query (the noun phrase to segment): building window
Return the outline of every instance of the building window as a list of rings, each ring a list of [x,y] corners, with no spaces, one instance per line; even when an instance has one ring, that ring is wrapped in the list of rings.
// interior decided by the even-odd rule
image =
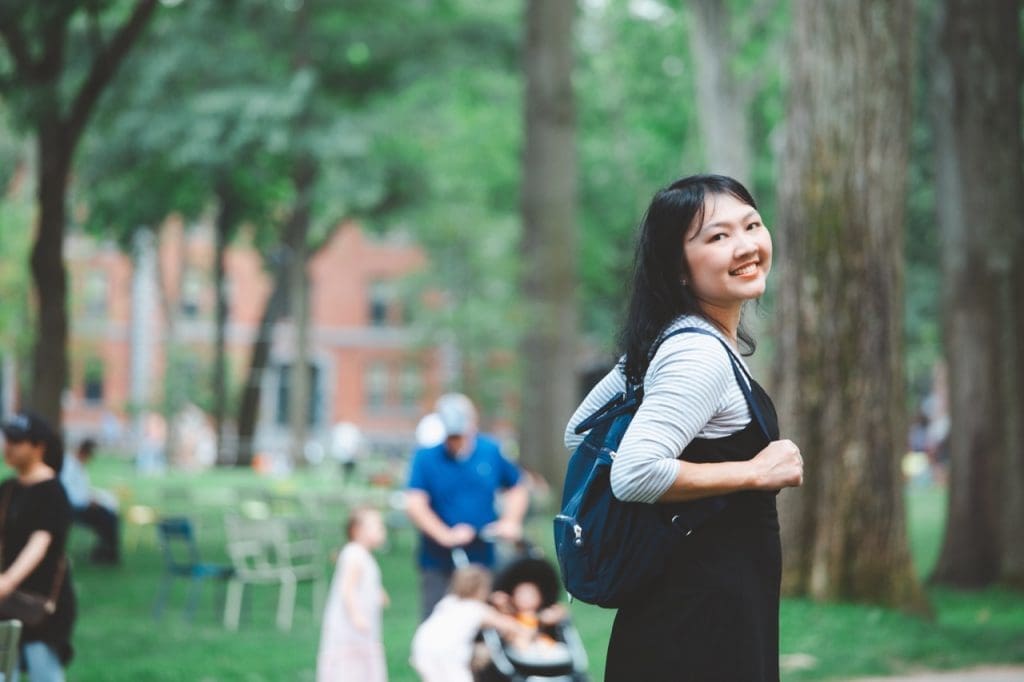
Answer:
[[[85,312],[87,316],[95,318],[102,318],[106,316],[108,303],[108,286],[107,273],[103,271],[92,271],[87,273],[84,285]]]
[[[388,393],[389,373],[388,366],[382,362],[374,362],[367,367],[366,376],[366,393],[367,407],[372,410],[379,410],[385,407],[387,403]]]
[[[399,387],[401,404],[403,408],[413,409],[418,407],[421,400],[423,388],[422,374],[420,369],[417,365],[409,363],[403,366],[399,380]]]
[[[392,309],[394,301],[394,289],[388,282],[379,281],[370,283],[369,292],[369,319],[371,326],[386,326],[392,323]]]
[[[188,270],[184,273],[181,288],[180,308],[182,316],[188,319],[194,319],[198,318],[201,310],[202,281],[199,273],[192,270]]]
[[[275,404],[275,421],[277,425],[286,427],[290,425],[290,412],[292,364],[279,364],[276,369],[278,383]],[[322,373],[319,367],[311,363],[308,367],[309,373],[309,401],[307,407],[307,424],[311,427],[316,427],[322,425],[325,409],[322,382]]]
[[[102,403],[103,399],[104,379],[104,369],[102,361],[97,358],[90,358],[85,363],[83,378],[83,393],[85,401],[91,403]]]

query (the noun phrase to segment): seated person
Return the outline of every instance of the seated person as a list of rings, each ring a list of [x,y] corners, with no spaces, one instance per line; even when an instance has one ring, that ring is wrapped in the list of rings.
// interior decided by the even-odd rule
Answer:
[[[564,606],[558,603],[544,607],[541,589],[534,582],[524,581],[514,586],[511,595],[501,591],[496,591],[491,597],[491,602],[501,611],[510,615],[533,632],[539,632],[545,628],[550,628],[565,620],[568,614]]]
[[[518,654],[540,659],[561,658],[568,654],[565,644],[557,641],[552,635],[559,624],[568,619],[568,610],[561,603],[550,603],[545,606],[546,599],[541,587],[533,581],[525,579],[508,587],[512,592],[496,591],[491,595],[491,601],[498,610],[511,616],[531,634],[528,638],[510,642]]]
[[[116,498],[108,492],[91,489],[89,476],[85,468],[94,456],[96,442],[90,438],[86,438],[80,444],[75,454],[65,458],[59,475],[72,508],[73,521],[91,528],[97,536],[97,542],[89,557],[94,563],[115,564],[120,563],[120,548],[119,521]]]

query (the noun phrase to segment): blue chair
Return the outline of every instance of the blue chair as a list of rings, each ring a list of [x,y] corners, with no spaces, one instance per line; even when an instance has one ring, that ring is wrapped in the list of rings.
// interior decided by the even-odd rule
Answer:
[[[200,558],[192,522],[184,516],[160,519],[156,524],[159,542],[164,561],[164,569],[153,614],[157,619],[162,615],[173,581],[178,577],[189,581],[188,593],[186,605],[186,616],[190,621],[194,616],[202,583],[208,580],[225,581],[232,577],[234,570],[231,566],[204,562]]]

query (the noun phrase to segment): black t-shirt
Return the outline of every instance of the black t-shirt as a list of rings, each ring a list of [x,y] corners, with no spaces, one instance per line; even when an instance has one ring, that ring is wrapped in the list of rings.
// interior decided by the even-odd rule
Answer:
[[[70,659],[70,634],[75,615],[75,606],[70,571],[65,558],[65,547],[72,518],[71,507],[63,487],[57,477],[29,485],[24,485],[16,479],[9,479],[0,484],[0,511],[3,515],[3,525],[0,534],[2,541],[2,554],[0,564],[5,571],[14,562],[35,531],[47,531],[51,536],[51,542],[41,562],[18,587],[45,596],[51,595],[56,582],[59,565],[64,564],[56,613],[37,627],[25,627],[21,641],[44,641],[54,646],[64,662]]]

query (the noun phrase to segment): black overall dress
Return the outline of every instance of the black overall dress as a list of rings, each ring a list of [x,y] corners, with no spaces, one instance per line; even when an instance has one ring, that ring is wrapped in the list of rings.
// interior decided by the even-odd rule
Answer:
[[[744,491],[727,495],[727,506],[688,536],[680,538],[671,549],[668,570],[641,599],[618,610],[609,643],[605,680],[611,682],[778,682],[778,617],[781,571],[781,552],[775,491]],[[748,461],[779,436],[776,410],[766,392],[747,375],[751,390],[747,400],[758,403],[765,428],[754,418],[743,430],[720,439],[693,439],[678,459],[694,462]]]

